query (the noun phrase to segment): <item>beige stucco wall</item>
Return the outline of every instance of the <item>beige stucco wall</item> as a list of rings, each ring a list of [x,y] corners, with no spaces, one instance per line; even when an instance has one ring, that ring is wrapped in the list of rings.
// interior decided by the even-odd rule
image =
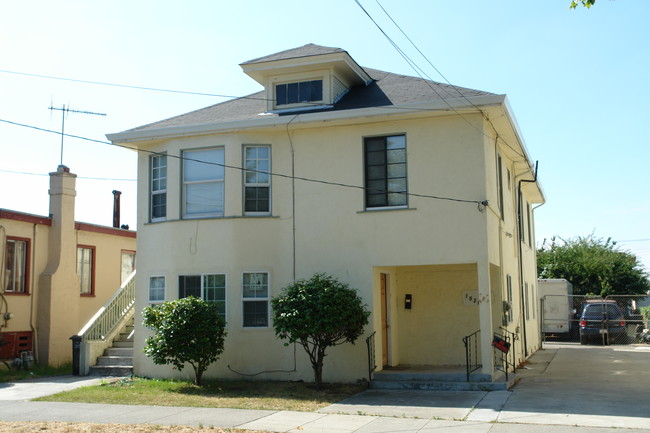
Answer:
[[[476,292],[478,288],[476,265],[461,265],[399,267],[396,273],[397,288],[396,321],[390,323],[398,326],[399,356],[399,364],[412,365],[464,365],[465,353],[461,338],[479,330],[478,304],[465,304],[464,292]],[[406,294],[412,294],[412,309],[404,308],[403,303]]]
[[[0,313],[10,312],[13,316],[12,320],[0,322],[3,326],[0,332],[14,332],[33,331],[34,354],[40,364],[59,365],[71,361],[72,350],[69,338],[78,332],[94,313],[105,304],[120,286],[120,274],[121,254],[123,250],[136,251],[136,238],[97,232],[98,225],[88,229],[75,229],[74,220],[67,222],[73,226],[63,240],[67,253],[61,255],[53,265],[51,258],[57,254],[52,250],[51,231],[55,229],[47,224],[8,218],[0,218],[0,231],[1,253],[4,260],[6,236],[30,239],[29,295],[1,293],[7,303],[2,305]],[[79,291],[79,281],[76,271],[76,245],[95,246],[95,283],[94,296],[80,296]],[[41,220],[48,220],[44,217],[35,217]],[[4,283],[4,273],[0,278]]]
[[[274,296],[293,279],[295,261],[295,278],[306,278],[317,272],[328,272],[355,287],[373,313],[363,338],[381,329],[378,274],[384,272],[390,276],[392,317],[398,325],[391,327],[390,363],[462,364],[464,353],[462,338],[487,322],[487,342],[502,318],[493,315],[501,309],[503,272],[517,272],[515,235],[508,237],[508,228],[501,227],[494,211],[494,141],[485,138],[486,126],[478,113],[405,119],[401,116],[381,116],[303,125],[299,123],[260,130],[243,130],[137,143],[144,150],[167,153],[167,221],[149,223],[149,155],[140,152],[138,196],[138,271],[136,313],[135,373],[165,377],[188,376],[164,366],[156,366],[140,351],[149,332],[141,326],[141,311],[148,303],[148,281],[150,276],[166,276],[166,300],[178,298],[178,276],[205,273],[226,273],[228,337],[222,358],[206,372],[206,376],[239,377],[233,370],[249,374],[267,371],[256,378],[312,380],[312,371],[302,348],[285,347],[275,339],[272,328],[246,329],[242,327],[241,273],[261,271],[270,272],[270,296]],[[185,149],[224,145],[226,165],[241,167],[243,144],[263,144],[272,146],[272,172],[341,184],[363,185],[363,136],[406,134],[408,185],[410,193],[490,201],[491,205],[484,209],[474,204],[410,196],[408,210],[365,211],[362,189],[272,177],[272,217],[242,217],[242,172],[231,168],[225,171],[225,217],[181,220],[181,163],[176,157]],[[361,338],[356,345],[343,345],[328,352],[323,375],[326,381],[352,381],[367,377],[367,357],[365,343]],[[483,307],[463,305],[463,293],[468,290],[481,292]],[[403,295],[414,290],[414,310],[403,312]],[[376,336],[376,354],[381,362],[381,343]]]

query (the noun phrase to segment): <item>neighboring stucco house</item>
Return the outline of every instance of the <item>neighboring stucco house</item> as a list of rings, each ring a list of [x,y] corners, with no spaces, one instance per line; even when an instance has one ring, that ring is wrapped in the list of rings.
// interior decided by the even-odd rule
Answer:
[[[29,352],[39,364],[56,366],[72,361],[72,349],[70,337],[78,332],[84,325],[116,292],[125,278],[135,270],[136,232],[127,230],[78,222],[74,220],[76,175],[69,172],[67,167],[59,166],[56,172],[50,173],[50,194],[49,216],[39,216],[0,208],[0,280],[1,284],[0,324],[4,344],[0,348],[0,359],[20,358],[23,352]]]
[[[357,288],[372,313],[365,337],[377,332],[373,351],[380,369],[392,366],[441,366],[466,364],[463,337],[480,329],[479,348],[483,374],[494,373],[492,339],[503,324],[518,337],[513,345],[517,364],[540,347],[532,205],[545,201],[531,162],[505,96],[360,67],[345,50],[311,44],[242,63],[242,70],[265,88],[260,92],[107,137],[113,142],[139,150],[137,313],[150,304],[194,294],[219,304],[227,323],[228,334],[222,358],[206,372],[207,376],[238,377],[237,372],[271,379],[312,380],[313,376],[306,354],[275,339],[268,301],[295,279],[307,278],[317,272],[327,272]],[[353,381],[368,376],[368,354],[364,342],[330,349],[324,368],[325,381]],[[136,327],[134,368],[136,374],[172,377],[179,374],[167,366],[155,366],[141,351],[147,331]]]

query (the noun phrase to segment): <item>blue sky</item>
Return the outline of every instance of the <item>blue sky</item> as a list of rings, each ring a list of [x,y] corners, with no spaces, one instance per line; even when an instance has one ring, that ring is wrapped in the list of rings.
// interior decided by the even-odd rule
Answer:
[[[568,10],[569,0],[523,1],[519,0],[417,1],[379,0],[383,6],[439,71],[454,85],[507,94],[532,158],[539,161],[539,176],[548,202],[536,211],[537,243],[552,236],[571,237],[593,233],[620,241],[620,245],[638,255],[650,270],[650,186],[648,125],[650,92],[650,2],[643,0],[599,0],[593,9]],[[147,87],[240,96],[261,90],[258,84],[241,72],[240,62],[309,43],[344,48],[360,65],[412,76],[416,74],[352,0],[331,0],[327,2],[245,0],[234,2],[194,1],[126,1],[97,2],[65,1],[4,2],[0,30],[0,70]],[[66,119],[66,133],[105,141],[105,135],[220,102],[225,98],[155,92],[61,81],[0,72],[0,119],[60,131],[62,112],[47,110],[51,105],[108,114],[104,117],[70,113]],[[68,138],[64,139],[63,163],[79,176],[76,220],[108,225],[112,223],[112,189],[122,190],[122,221],[135,227],[136,154],[107,145]],[[0,207],[37,214],[48,214],[47,176],[60,162],[60,136],[0,122]],[[415,50],[385,15],[376,0],[359,0],[380,25],[434,80],[444,81]]]

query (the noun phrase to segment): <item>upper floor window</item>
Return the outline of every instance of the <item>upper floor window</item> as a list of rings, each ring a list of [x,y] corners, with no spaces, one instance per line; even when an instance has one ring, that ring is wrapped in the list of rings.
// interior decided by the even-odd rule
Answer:
[[[77,246],[77,271],[80,281],[80,295],[94,295],[94,279],[95,247],[89,246]]]
[[[406,157],[406,144],[405,135],[392,135],[394,136],[372,137],[365,138],[364,143],[365,169],[365,193],[366,207],[371,208],[400,206],[408,205],[407,194]]]
[[[150,217],[152,221],[166,219],[167,166],[167,159],[166,155],[155,155],[151,157],[151,182]]]
[[[271,180],[270,171],[270,146],[244,146],[245,169],[244,174],[244,211],[246,215],[265,214],[270,214],[270,184]]]
[[[498,206],[500,214],[501,219],[504,220],[504,199],[503,176],[503,164],[501,155],[497,154],[497,168],[496,172],[497,178],[497,194]]]
[[[322,80],[312,80],[310,81],[306,81],[282,84],[275,85],[276,95],[276,106],[290,104],[314,102],[318,102],[323,100],[323,84]]]
[[[185,217],[206,216],[223,216],[224,210],[224,148],[218,148],[183,151],[183,191],[184,199],[183,208]]]
[[[30,243],[30,239],[11,237],[7,237],[5,248],[5,282],[4,289],[5,293],[14,293],[27,294],[29,290],[29,275]]]
[[[179,298],[193,296],[216,304],[218,308],[219,314],[226,321],[226,274],[203,274],[201,275],[191,275],[179,276]]]

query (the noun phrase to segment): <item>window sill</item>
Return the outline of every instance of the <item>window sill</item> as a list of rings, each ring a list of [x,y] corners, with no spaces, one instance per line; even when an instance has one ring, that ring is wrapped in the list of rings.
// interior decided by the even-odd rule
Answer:
[[[366,208],[365,210],[357,211],[358,214],[363,213],[371,213],[387,211],[410,211],[417,210],[417,208],[414,208],[406,206],[386,206],[388,207]]]
[[[80,293],[80,297],[91,298],[91,297],[95,297],[95,294],[93,293]]]
[[[4,295],[19,296],[28,296],[31,294],[28,292],[16,292],[7,291],[3,292]]]
[[[145,225],[154,225],[163,223],[174,222],[194,221],[207,220],[219,220],[242,219],[279,219],[280,217],[276,215],[235,215],[233,216],[213,216],[195,217],[175,219],[171,219],[156,221],[151,221],[144,224]]]

